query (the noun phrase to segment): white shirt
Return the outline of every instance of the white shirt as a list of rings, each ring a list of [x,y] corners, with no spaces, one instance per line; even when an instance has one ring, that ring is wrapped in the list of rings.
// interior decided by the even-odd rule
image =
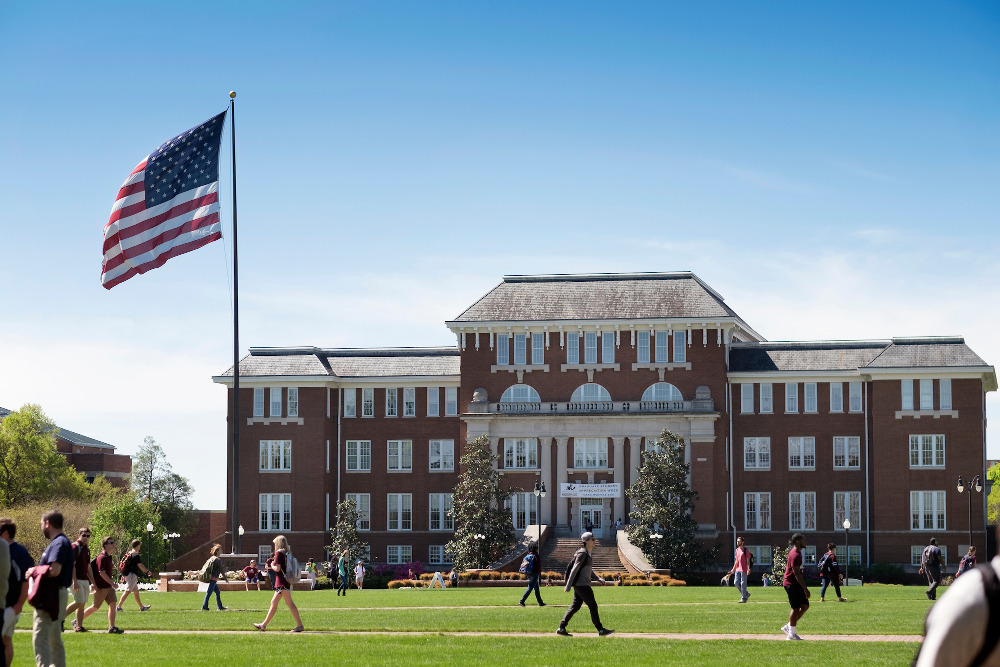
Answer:
[[[981,573],[971,570],[962,575],[931,608],[926,621],[926,634],[916,667],[927,667],[966,666],[979,654],[984,640],[989,616],[989,610]],[[1000,667],[1000,642],[987,658],[982,665]],[[1000,555],[990,561],[990,565],[1000,576]]]

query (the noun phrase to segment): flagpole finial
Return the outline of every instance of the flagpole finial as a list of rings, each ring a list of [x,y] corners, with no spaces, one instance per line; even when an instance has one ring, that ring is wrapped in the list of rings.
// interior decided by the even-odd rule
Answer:
[[[231,90],[229,94],[230,98],[235,98],[236,96],[236,92]]]

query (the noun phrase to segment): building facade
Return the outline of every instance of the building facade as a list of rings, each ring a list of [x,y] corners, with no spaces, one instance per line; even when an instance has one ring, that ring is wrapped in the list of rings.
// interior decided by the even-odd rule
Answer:
[[[985,395],[996,388],[996,373],[958,337],[797,343],[768,343],[693,273],[686,273],[510,276],[447,325],[457,341],[455,348],[342,350],[311,348],[254,348],[240,363],[240,520],[244,528],[243,549],[266,555],[275,534],[286,533],[300,554],[319,556],[328,542],[338,499],[356,500],[373,561],[402,563],[415,559],[443,569],[451,561],[444,549],[453,529],[448,512],[463,447],[479,436],[487,436],[505,484],[515,491],[509,508],[517,530],[540,523],[570,535],[591,524],[597,534],[610,537],[617,519],[627,522],[631,505],[625,490],[636,478],[643,453],[665,428],[684,437],[700,540],[728,546],[739,532],[758,552],[758,564],[769,562],[771,545],[786,544],[789,532],[804,531],[813,545],[845,541],[844,520],[850,521],[845,561],[909,563],[932,534],[951,560],[970,543],[984,546],[985,495],[976,494],[970,511],[954,485],[959,474],[985,479]],[[232,369],[214,381],[232,387]],[[543,499],[533,495],[536,485],[549,491]]]

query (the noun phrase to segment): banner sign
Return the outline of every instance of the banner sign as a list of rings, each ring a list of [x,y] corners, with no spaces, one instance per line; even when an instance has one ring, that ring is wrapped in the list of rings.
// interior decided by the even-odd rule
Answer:
[[[586,484],[570,483],[561,483],[560,497],[567,498],[617,498],[621,496],[621,483]]]

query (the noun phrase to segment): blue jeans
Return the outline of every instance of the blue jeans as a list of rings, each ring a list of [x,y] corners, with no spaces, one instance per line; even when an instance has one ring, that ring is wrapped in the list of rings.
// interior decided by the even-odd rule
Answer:
[[[737,588],[741,595],[741,600],[745,601],[748,597],[747,588],[748,573],[736,571],[734,579],[736,588]]]
[[[218,584],[218,581],[213,579],[209,583],[202,609],[207,610],[209,609],[209,601],[212,593],[214,590],[216,597],[217,605],[220,610],[223,609],[220,592]]]
[[[541,598],[539,586],[540,584],[540,575],[529,577],[528,581],[528,585],[520,601],[522,605],[528,597],[532,590],[534,590],[536,599],[539,604],[540,605],[544,604]]]
[[[835,577],[833,578],[821,578],[821,599],[825,598],[825,593],[830,584],[832,583],[838,598],[842,597],[839,582],[839,577]]]
[[[342,574],[338,576],[340,580],[339,585],[337,591],[337,595],[341,595],[341,591],[346,596],[348,585],[348,577]]]

